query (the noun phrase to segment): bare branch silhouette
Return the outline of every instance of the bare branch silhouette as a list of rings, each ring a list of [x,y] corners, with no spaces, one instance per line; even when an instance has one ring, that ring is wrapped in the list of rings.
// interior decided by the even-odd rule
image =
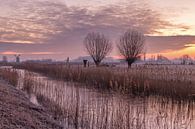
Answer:
[[[90,33],[85,37],[84,41],[84,45],[88,53],[93,59],[96,65],[96,66],[100,66],[99,65],[104,58],[110,53],[112,49],[112,45],[111,43],[103,34],[97,33],[91,32],[93,33]]]
[[[136,61],[142,52],[143,51],[145,39],[143,33],[140,32],[134,29],[130,29],[124,33],[120,38],[119,45],[118,43],[117,47],[120,53],[125,59],[127,61],[129,69],[131,67],[132,63]]]

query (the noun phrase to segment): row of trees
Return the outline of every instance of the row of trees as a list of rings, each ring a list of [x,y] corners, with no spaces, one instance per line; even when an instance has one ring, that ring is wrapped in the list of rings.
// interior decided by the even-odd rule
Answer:
[[[145,42],[145,38],[143,33],[134,29],[129,29],[121,36],[119,42],[117,43],[117,47],[119,52],[123,58],[127,61],[128,65],[129,69],[134,61],[135,62],[142,53],[144,46]],[[99,66],[101,62],[112,50],[113,46],[110,40],[103,35],[104,34],[96,33],[92,32],[87,35],[84,40],[84,47],[85,47],[87,52],[93,59],[97,67],[98,66]]]

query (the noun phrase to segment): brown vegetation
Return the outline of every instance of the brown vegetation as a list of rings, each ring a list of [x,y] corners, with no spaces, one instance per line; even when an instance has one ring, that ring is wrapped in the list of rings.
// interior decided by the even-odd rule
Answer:
[[[5,80],[11,84],[11,85],[16,86],[17,86],[18,80],[18,75],[16,71],[12,69],[6,68],[2,68],[4,69],[0,69],[0,79],[1,77],[4,81]]]
[[[88,88],[84,86],[81,88],[82,84],[78,83],[67,83],[60,81],[54,80],[50,78],[44,78],[40,79],[41,75],[34,74],[31,78],[35,83],[33,87],[33,91],[38,97],[39,102],[50,109],[53,113],[56,119],[60,119],[67,128],[78,128],[87,129],[91,128],[106,129],[146,129],[151,127],[156,128],[178,128],[182,127],[187,128],[193,123],[193,115],[194,105],[193,101],[183,100],[185,101],[176,101],[172,99],[161,97],[143,97],[137,96],[132,98],[128,96],[107,92],[97,90]]]
[[[145,96],[152,95],[158,95],[166,97],[173,97],[177,99],[189,98],[193,99],[194,91],[193,82],[191,78],[192,76],[190,72],[184,69],[184,70],[177,68],[172,69],[167,67],[147,67],[149,66],[136,67],[132,69],[116,68],[85,68],[74,66],[68,67],[61,65],[52,65],[28,64],[24,64],[19,67],[44,74],[50,77],[66,81],[70,81],[84,83],[90,87],[94,86],[97,88],[108,89],[126,94],[133,95]]]

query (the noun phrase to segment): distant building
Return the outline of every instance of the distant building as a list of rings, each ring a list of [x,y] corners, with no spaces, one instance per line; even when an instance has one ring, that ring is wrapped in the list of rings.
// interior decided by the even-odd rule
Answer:
[[[189,55],[184,55],[181,57],[182,63],[183,64],[185,65],[186,64],[192,64],[193,62],[193,61]]]
[[[27,60],[24,62],[31,63],[44,63],[48,64],[53,62],[53,60],[51,59],[43,59],[41,60]]]
[[[7,57],[8,56],[3,56],[2,61],[3,63],[7,63],[8,62]]]
[[[66,60],[66,65],[69,65],[70,61],[70,58],[68,56]]]
[[[20,63],[20,55],[15,55],[16,61],[16,63]]]
[[[168,61],[170,60],[166,57],[161,55],[157,55],[157,61]]]

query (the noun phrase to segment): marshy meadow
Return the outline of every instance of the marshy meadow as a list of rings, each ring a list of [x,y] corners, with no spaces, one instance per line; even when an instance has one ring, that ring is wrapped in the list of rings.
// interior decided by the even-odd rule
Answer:
[[[31,102],[36,105],[45,107],[51,112],[51,116],[56,120],[59,121],[63,128],[80,129],[193,129],[195,126],[195,86],[195,74],[194,66],[186,65],[154,65],[132,66],[132,69],[117,67],[84,67],[80,65],[40,64],[24,63],[19,65],[15,65],[11,67],[5,67],[0,69],[0,76],[18,89],[24,91]]]

